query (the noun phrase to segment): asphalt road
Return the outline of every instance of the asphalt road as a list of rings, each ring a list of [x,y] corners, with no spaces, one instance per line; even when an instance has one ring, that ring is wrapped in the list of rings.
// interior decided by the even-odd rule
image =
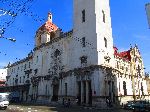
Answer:
[[[8,110],[0,110],[0,112],[8,112]]]
[[[90,108],[76,107],[71,107],[67,108],[62,106],[57,107],[55,106],[35,106],[31,105],[33,106],[29,105],[11,105],[7,108],[9,109],[4,110],[0,110],[0,112],[132,112],[132,111],[120,109],[94,109]]]

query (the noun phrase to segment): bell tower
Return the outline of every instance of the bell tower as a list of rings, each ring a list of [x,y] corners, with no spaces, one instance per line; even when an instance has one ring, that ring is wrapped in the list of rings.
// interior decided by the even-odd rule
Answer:
[[[73,5],[74,10],[73,21],[74,21],[73,26],[73,38],[75,38],[81,41],[78,41],[74,42],[74,48],[77,48],[78,51],[80,56],[77,57],[79,57],[83,56],[82,55],[87,57],[87,64],[102,65],[102,64],[113,65],[113,56],[114,52],[113,47],[113,40],[112,35],[111,20],[110,11],[109,0],[74,0],[74,7]],[[91,61],[89,62],[88,63],[88,58]]]

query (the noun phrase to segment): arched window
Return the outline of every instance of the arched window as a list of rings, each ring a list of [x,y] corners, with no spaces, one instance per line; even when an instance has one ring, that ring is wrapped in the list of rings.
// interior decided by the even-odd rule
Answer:
[[[80,56],[81,64],[86,64],[87,62],[87,56],[82,56],[81,58]]]
[[[105,22],[105,13],[102,9],[103,19],[104,24]]]
[[[104,42],[106,49],[107,47],[107,40],[104,36]]]
[[[37,38],[36,36],[37,40],[37,46],[40,46],[41,44],[41,35],[37,34]]]
[[[57,58],[60,54],[60,52],[57,48],[55,52],[54,51],[54,56]]]

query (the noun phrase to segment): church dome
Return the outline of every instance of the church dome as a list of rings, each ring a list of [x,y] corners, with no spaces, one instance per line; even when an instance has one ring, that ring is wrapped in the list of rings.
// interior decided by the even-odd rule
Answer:
[[[52,15],[49,11],[48,15],[48,19],[46,23],[41,26],[38,30],[39,32],[39,30],[42,31],[46,31],[50,33],[53,32],[54,32],[59,28],[54,24],[52,22]]]
[[[48,20],[38,29],[36,33],[35,40],[36,46],[40,46],[41,44],[46,43],[50,41],[57,36],[57,34],[56,36],[57,32],[59,29],[56,25],[52,23],[52,14],[50,13],[48,13]]]

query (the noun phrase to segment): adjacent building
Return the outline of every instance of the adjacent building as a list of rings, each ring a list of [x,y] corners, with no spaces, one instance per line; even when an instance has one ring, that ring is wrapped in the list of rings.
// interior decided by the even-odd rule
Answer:
[[[7,69],[3,68],[5,69],[0,69],[0,87],[6,86],[5,85],[7,73]]]
[[[0,80],[6,81],[7,71],[7,69],[3,68],[5,69],[0,69]]]
[[[150,80],[149,73],[145,73],[145,77],[146,75],[145,79],[147,84],[147,89],[149,96],[150,94]]]
[[[120,104],[124,103],[129,100],[148,99],[148,95],[146,82],[144,72],[144,67],[142,58],[139,50],[137,45],[130,47],[128,51],[119,52],[117,47],[113,46],[112,30],[111,25],[111,18],[110,13],[109,0],[74,0],[73,29],[67,32],[62,32],[60,28],[52,22],[52,14],[48,12],[48,19],[37,31],[35,35],[35,48],[29,54],[26,58],[22,60],[8,65],[7,86],[6,90],[13,91],[18,91],[20,95],[20,100],[25,101],[44,102],[48,103],[54,101],[63,102],[61,101],[71,99],[69,100],[74,104],[77,97],[80,105],[81,104],[99,106],[106,107],[106,99],[111,100],[113,104]]]

